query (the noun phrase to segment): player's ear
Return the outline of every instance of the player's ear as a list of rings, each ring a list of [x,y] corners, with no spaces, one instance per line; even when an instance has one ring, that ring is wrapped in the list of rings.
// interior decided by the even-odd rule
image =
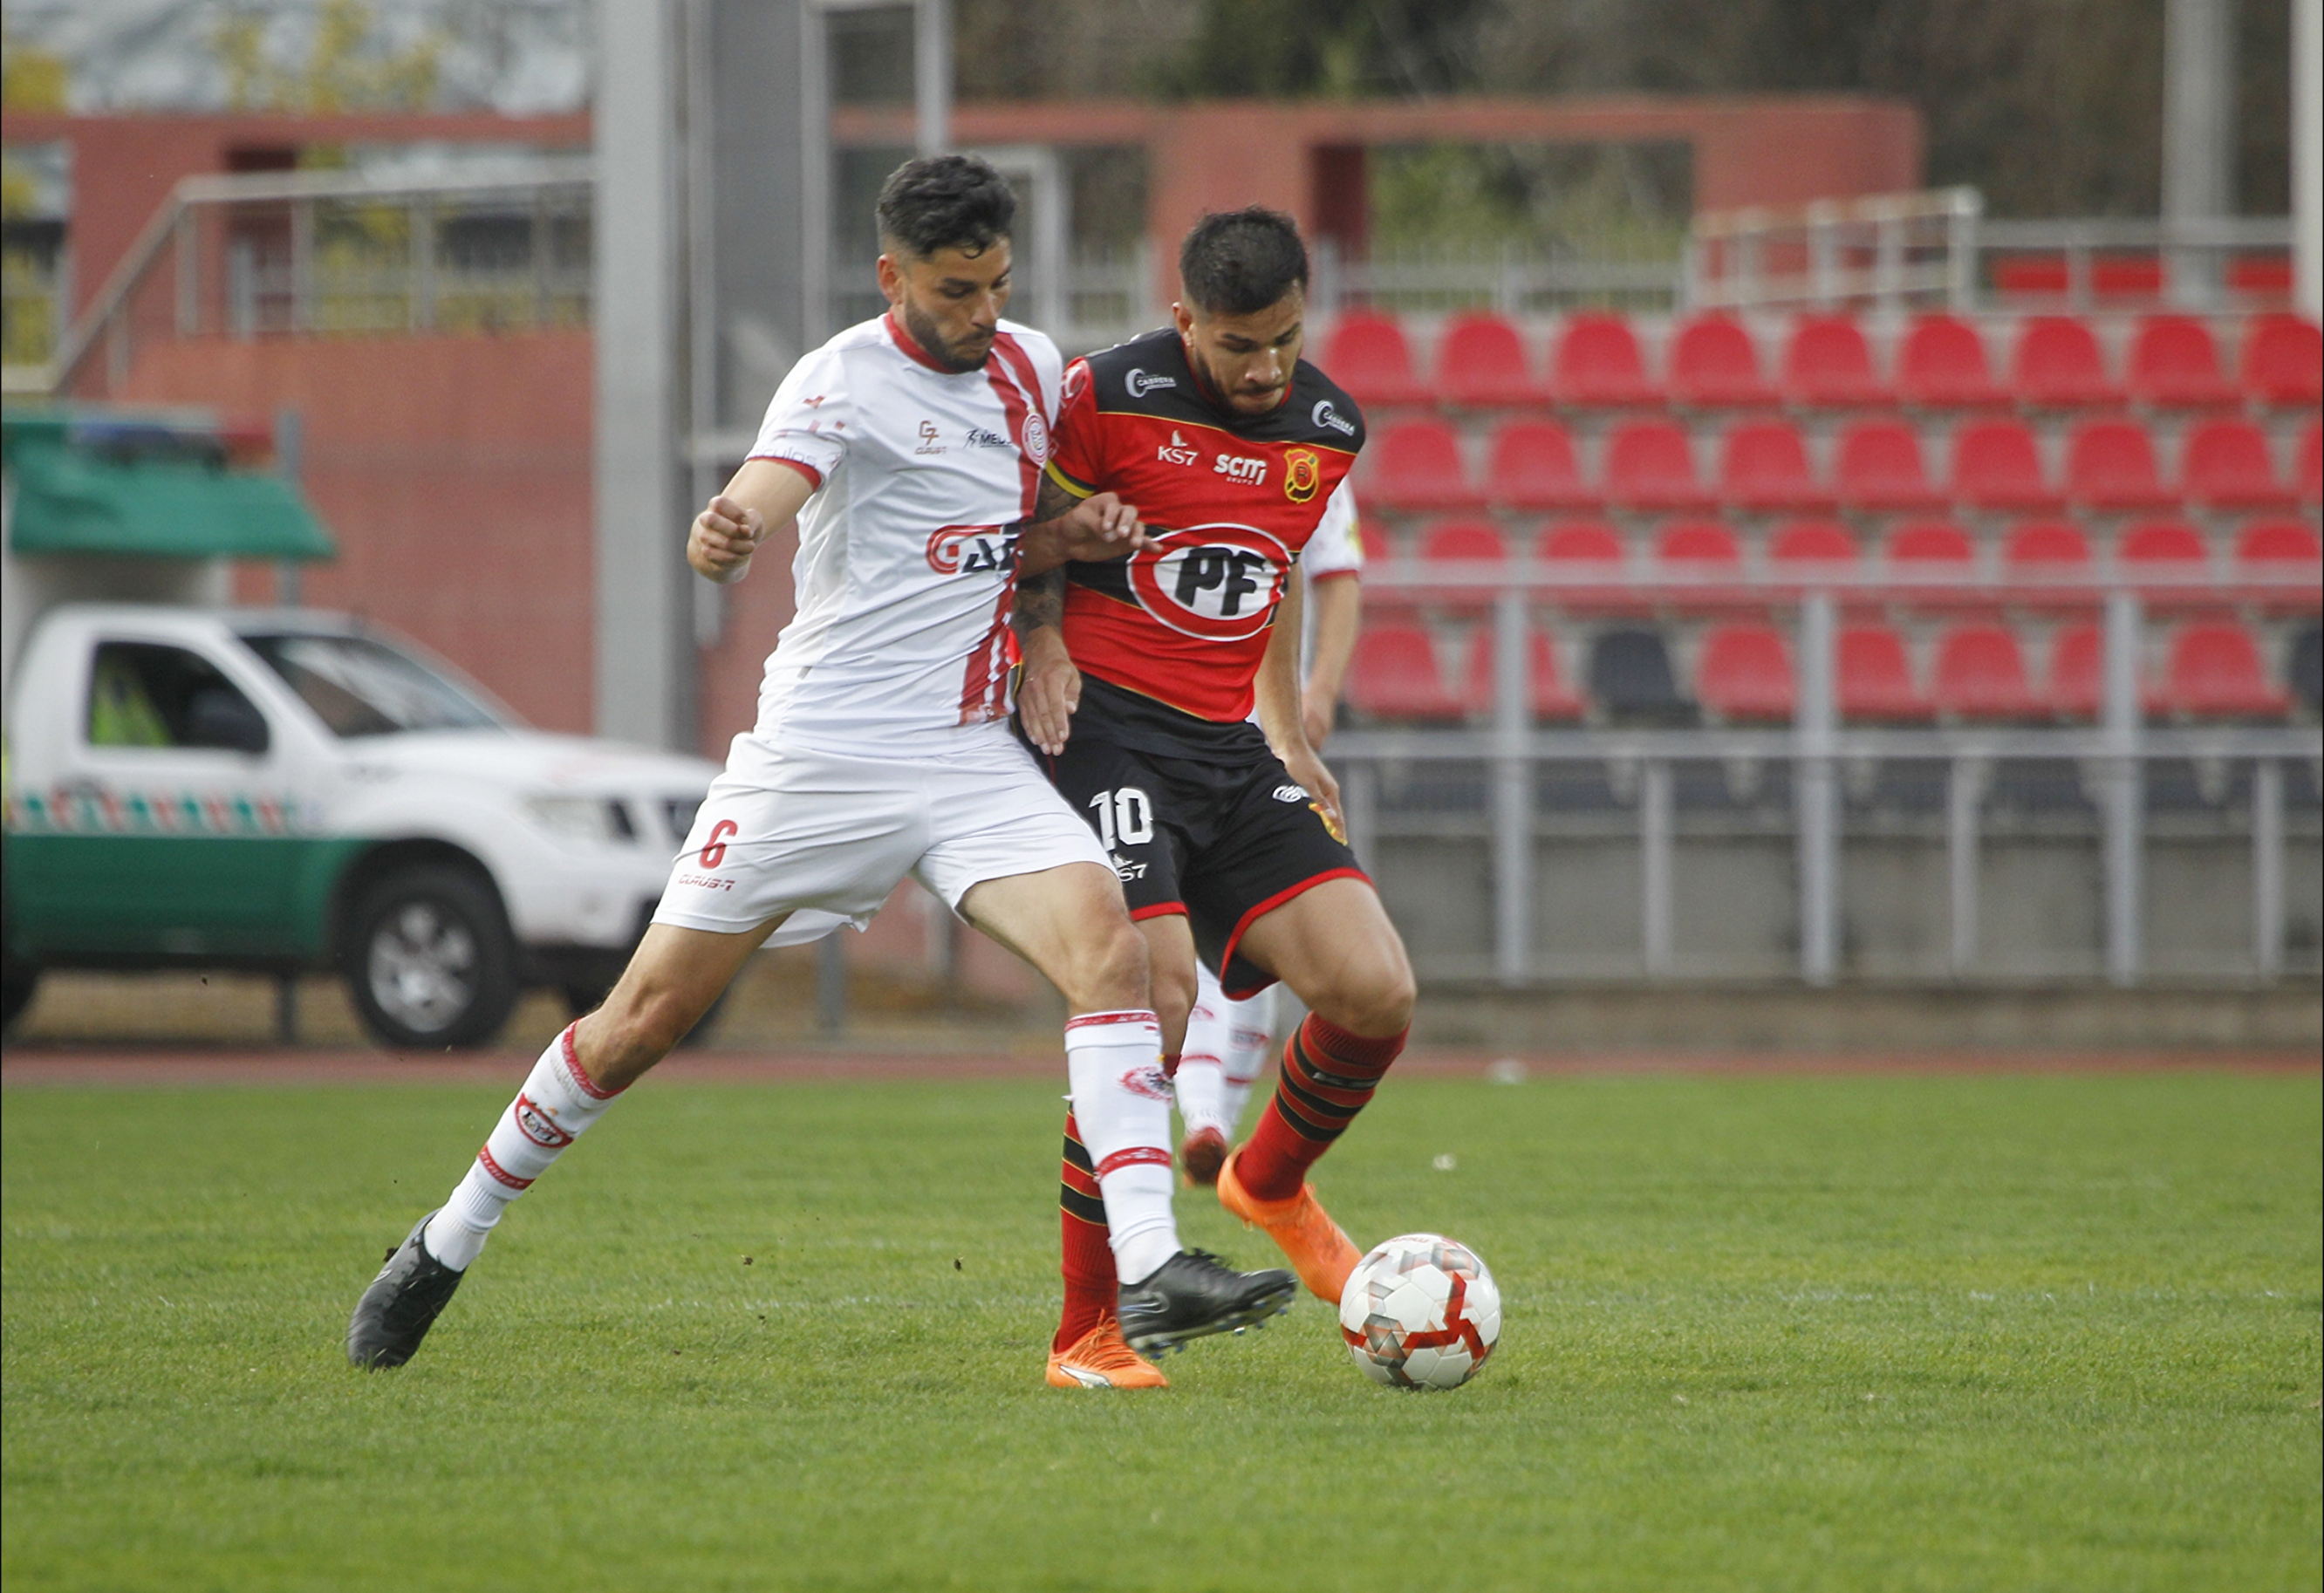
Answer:
[[[1194,317],[1182,302],[1173,301],[1172,312],[1176,329],[1183,338],[1191,334],[1194,323]]]
[[[890,253],[884,251],[877,258],[876,266],[878,284],[884,298],[891,307],[900,308],[903,295],[903,275],[901,268]]]

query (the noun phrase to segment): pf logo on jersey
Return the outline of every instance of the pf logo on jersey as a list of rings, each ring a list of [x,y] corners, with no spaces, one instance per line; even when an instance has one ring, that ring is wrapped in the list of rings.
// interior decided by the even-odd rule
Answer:
[[[1020,440],[1023,452],[1036,465],[1046,465],[1048,456],[1049,438],[1046,420],[1038,410],[1028,409],[1025,414],[1020,429]]]
[[[927,548],[927,562],[935,572],[945,576],[1009,568],[1013,564],[1016,533],[1006,528],[995,526],[953,526],[940,529],[930,535]]]
[[[1129,583],[1141,606],[1157,622],[1178,633],[1210,640],[1240,640],[1257,634],[1267,625],[1280,594],[1284,574],[1291,561],[1288,550],[1278,539],[1255,528],[1229,522],[1163,532],[1129,560]]]

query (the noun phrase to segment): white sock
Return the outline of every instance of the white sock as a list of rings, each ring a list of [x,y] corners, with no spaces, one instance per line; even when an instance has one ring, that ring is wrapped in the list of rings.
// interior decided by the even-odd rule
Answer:
[[[604,1091],[588,1080],[573,1049],[573,1027],[568,1026],[541,1055],[509,1110],[502,1115],[470,1168],[423,1234],[423,1246],[443,1266],[464,1271],[480,1251],[508,1204],[522,1193],[576,1137],[601,1117],[619,1091]]]
[[[1198,963],[1198,997],[1189,1018],[1184,1053],[1176,1078],[1178,1106],[1189,1135],[1202,1128],[1213,1128],[1230,1140],[1234,1139],[1255,1081],[1263,1073],[1271,1051],[1272,991],[1240,1001],[1227,999],[1208,968]]]
[[[1104,1204],[1118,1276],[1124,1285],[1140,1283],[1181,1249],[1171,1205],[1171,1155],[1168,1146],[1171,1089],[1160,1068],[1160,1031],[1153,1012],[1141,1010],[1085,1014],[1069,1019],[1065,1035],[1074,1114],[1096,1174]]]

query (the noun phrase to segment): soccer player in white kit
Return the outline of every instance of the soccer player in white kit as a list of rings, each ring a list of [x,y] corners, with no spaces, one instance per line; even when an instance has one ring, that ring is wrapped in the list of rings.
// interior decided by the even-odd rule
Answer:
[[[1234,1138],[1253,1087],[1270,1058],[1277,991],[1273,989],[1244,1000],[1227,999],[1207,965],[1196,959],[1197,988],[1175,1079],[1175,1094],[1183,1128],[1178,1164],[1188,1184],[1213,1185]],[[1320,751],[1333,729],[1335,711],[1358,631],[1363,554],[1353,489],[1342,482],[1300,558],[1307,590],[1305,608],[1306,668],[1302,695],[1302,716],[1309,745]]]
[[[1286,1308],[1296,1285],[1288,1272],[1239,1273],[1180,1246],[1170,1211],[1168,1101],[1143,945],[1108,857],[1009,730],[1016,578],[1078,558],[1117,557],[1142,540],[1134,512],[1112,499],[1035,527],[1030,521],[1059,395],[1063,362],[1047,336],[999,318],[1009,294],[1010,189],[982,161],[950,155],[906,163],[882,187],[879,273],[890,313],[844,331],[797,364],[776,392],[750,459],[692,525],[687,557],[708,579],[739,580],[770,529],[798,519],[797,612],[768,661],[755,729],[737,738],[676,862],[650,928],[607,1000],[551,1043],[443,1206],[420,1219],[360,1299],[348,1330],[349,1360],[365,1368],[403,1364],[414,1352],[508,1206],[692,1027],[761,944],[798,944],[868,920],[907,873],[1049,977],[1070,1005],[1065,1043],[1074,1112],[1096,1166],[1121,1284],[1117,1312],[1050,1360],[1049,1381],[1066,1386],[1157,1386],[1162,1375],[1136,1352],[1248,1325]]]

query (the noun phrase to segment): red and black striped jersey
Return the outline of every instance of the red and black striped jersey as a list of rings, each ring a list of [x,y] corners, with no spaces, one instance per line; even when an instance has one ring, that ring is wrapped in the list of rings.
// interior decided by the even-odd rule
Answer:
[[[1067,565],[1063,636],[1082,672],[1213,724],[1240,723],[1251,712],[1255,677],[1286,578],[1363,444],[1365,422],[1356,404],[1314,366],[1301,360],[1285,401],[1263,417],[1242,417],[1212,400],[1192,373],[1176,330],[1166,327],[1075,362],[1068,369],[1047,466],[1052,480],[1080,497],[1109,490],[1137,508],[1154,541],[1129,559]]]

